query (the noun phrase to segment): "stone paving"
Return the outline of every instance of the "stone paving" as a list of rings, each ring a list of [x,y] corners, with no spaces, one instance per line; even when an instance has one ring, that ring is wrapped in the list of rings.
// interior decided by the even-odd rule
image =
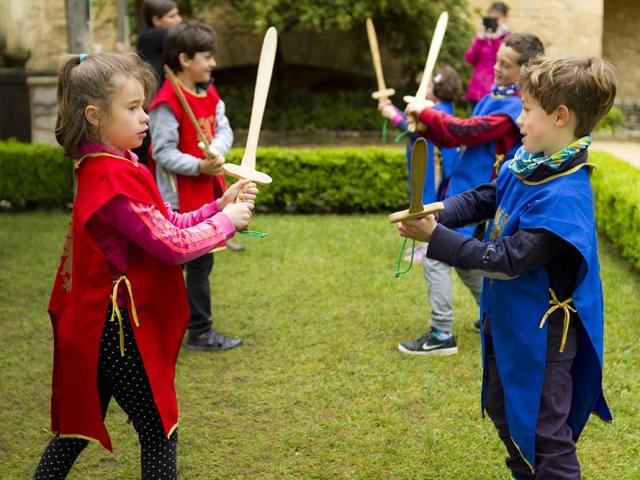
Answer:
[[[595,139],[593,143],[591,149],[604,151],[627,161],[633,165],[640,168],[640,142],[609,141],[599,140]]]

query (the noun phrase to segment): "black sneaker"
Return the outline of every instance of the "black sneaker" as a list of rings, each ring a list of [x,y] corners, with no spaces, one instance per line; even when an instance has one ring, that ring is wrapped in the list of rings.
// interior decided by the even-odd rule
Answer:
[[[452,335],[452,336],[445,340],[439,340],[435,334],[434,330],[432,328],[431,331],[417,339],[400,343],[398,346],[399,351],[413,355],[431,355],[446,356],[458,353],[456,337]]]
[[[189,335],[186,345],[187,348],[191,350],[204,351],[225,351],[236,347],[243,343],[241,338],[231,338],[221,333],[211,330],[196,336]]]
[[[472,327],[475,332],[480,333],[481,329],[481,327],[480,318],[472,323]]]

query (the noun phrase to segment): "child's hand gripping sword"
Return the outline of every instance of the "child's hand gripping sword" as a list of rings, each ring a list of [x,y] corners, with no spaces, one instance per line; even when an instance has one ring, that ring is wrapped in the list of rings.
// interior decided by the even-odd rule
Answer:
[[[435,66],[446,30],[448,21],[448,14],[445,10],[440,16],[436,25],[432,38],[427,59],[420,84],[415,97],[409,96],[402,97],[407,105],[415,100],[422,100],[426,99],[429,85]],[[416,130],[417,120],[409,115],[408,124],[408,130],[413,133]]]
[[[425,140],[419,136],[414,143],[411,155],[411,197],[409,209],[393,213],[388,218],[391,223],[395,223],[424,217],[428,215],[440,212],[444,210],[444,205],[441,201],[425,205],[422,204],[422,198],[425,179],[425,174],[427,167],[427,146]]]
[[[224,167],[225,173],[236,178],[247,179],[260,184],[268,184],[272,182],[272,177],[256,170],[256,154],[261,125],[267,98],[276,53],[277,41],[277,32],[275,27],[270,27],[265,34],[260,57],[249,129],[245,151],[240,165],[225,163]]]
[[[378,87],[377,91],[372,93],[372,97],[377,100],[385,100],[394,95],[395,94],[395,90],[391,88],[387,88],[384,79],[378,43],[374,25],[371,19],[367,17],[366,24],[367,34],[371,52]]]

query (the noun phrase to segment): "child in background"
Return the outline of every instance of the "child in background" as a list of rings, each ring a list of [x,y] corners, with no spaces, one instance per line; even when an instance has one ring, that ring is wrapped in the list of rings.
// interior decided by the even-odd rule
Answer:
[[[139,146],[146,134],[148,117],[142,107],[155,88],[153,72],[136,54],[94,54],[72,56],[61,66],[58,82],[59,111],[56,126],[56,137],[67,155],[75,160],[77,192],[68,233],[49,304],[54,336],[54,358],[51,409],[51,428],[56,436],[49,443],[36,470],[35,479],[63,479],[90,439],[112,452],[112,446],[103,421],[112,395],[131,420],[138,435],[141,449],[141,475],[143,479],[176,478],[176,453],[178,410],[174,385],[175,365],[188,319],[188,304],[180,265],[209,251],[249,224],[257,190],[251,182],[238,182],[219,199],[191,213],[177,214],[164,204],[148,169],[139,163],[130,149]],[[237,195],[242,203],[233,203]]]
[[[191,20],[181,23],[170,30],[165,41],[164,51],[166,64],[175,74],[182,92],[197,120],[200,128],[211,145],[206,152],[199,143],[197,134],[169,80],[165,80],[149,108],[152,143],[152,156],[155,163],[155,175],[162,197],[177,211],[190,211],[221,197],[227,188],[223,174],[224,155],[232,147],[233,133],[225,113],[225,105],[211,81],[211,72],[215,66],[216,36],[212,28],[203,23]],[[204,351],[223,351],[236,347],[242,343],[241,338],[232,338],[213,330],[211,307],[211,290],[209,277],[214,265],[214,254],[208,252],[186,264],[186,280],[190,309],[189,334],[187,340],[187,348]]]
[[[454,115],[454,102],[459,99],[462,92],[462,83],[456,71],[450,65],[445,65],[435,70],[426,98],[434,103],[433,109]],[[423,204],[431,203],[437,200],[448,175],[446,167],[450,165],[457,154],[457,148],[450,148],[440,149],[431,142],[427,142],[429,159],[433,160],[428,165],[423,192]],[[409,133],[407,118],[388,98],[379,102],[378,107],[383,117],[387,118],[397,129],[408,135],[406,154],[410,185],[411,168],[410,163],[413,144],[418,136],[417,132]]]
[[[171,0],[150,0],[145,3],[144,14],[146,24],[146,28],[139,32],[136,45],[137,51],[141,58],[150,64],[154,71],[157,79],[160,84],[164,81],[164,72],[163,45],[168,29],[182,21],[176,3]],[[147,165],[147,159],[150,142],[150,137],[148,134],[144,139],[140,147],[133,149],[133,151],[138,157],[139,162]]]
[[[552,479],[557,480],[579,480],[581,476],[575,444],[592,412],[607,421],[612,418],[602,391],[604,314],[593,200],[587,149],[591,143],[591,132],[612,106],[616,95],[616,81],[613,68],[602,59],[578,57],[538,58],[522,67],[520,79],[523,109],[518,121],[523,136],[523,145],[512,160],[503,165],[496,181],[445,200],[445,210],[436,218],[431,216],[397,225],[402,236],[429,242],[427,256],[464,269],[478,269],[485,275],[481,307],[484,374],[482,392],[482,405],[492,420],[508,453],[506,464],[516,480]],[[486,242],[466,238],[448,228],[481,222],[493,218],[493,225]]]
[[[495,83],[490,94],[485,96],[476,106],[469,119],[461,119],[426,107],[426,102],[417,101],[407,106],[407,113],[418,116],[424,130],[420,133],[440,147],[462,146],[462,152],[452,165],[450,179],[446,196],[450,197],[490,181],[503,161],[512,157],[521,144],[521,135],[516,121],[522,109],[517,83],[520,66],[544,52],[543,44],[535,35],[528,33],[515,33],[506,37],[498,52],[495,68]],[[451,309],[434,324],[437,331],[417,340],[425,348],[439,348],[448,349],[454,347],[455,338],[451,330],[453,320]],[[473,272],[463,272],[463,280],[473,293],[479,304],[482,278]],[[457,231],[468,237],[482,238],[484,227],[476,225],[460,226]],[[475,320],[473,325],[476,330],[480,330],[480,320]]]
[[[494,82],[494,66],[498,49],[509,32],[506,20],[509,8],[502,2],[493,2],[488,10],[487,17],[495,19],[497,26],[495,31],[483,26],[478,32],[471,45],[464,55],[465,61],[475,67],[474,68],[465,97],[472,108],[487,94],[491,92],[491,87]]]
[[[432,341],[442,332],[452,330],[452,300],[451,267],[425,257],[426,245],[421,243],[415,252],[423,262],[423,270],[431,308],[431,323],[426,334],[416,339],[402,342],[397,346],[400,352],[416,355],[451,355],[458,352],[455,336],[447,336],[446,343]],[[428,166],[425,175],[425,183],[422,202],[426,204],[441,200],[445,197],[451,177],[451,168],[459,154],[457,148],[439,148],[428,140]],[[460,98],[462,91],[462,84],[460,78],[452,67],[445,65],[435,71],[427,99],[435,103],[432,109],[454,115],[454,101]],[[406,132],[408,125],[406,116],[388,101],[379,105],[382,114],[401,130]],[[459,270],[459,275],[474,295],[479,298],[481,286],[481,279]],[[418,135],[417,130],[410,137],[407,149],[407,163],[410,173],[410,158],[412,145]],[[442,181],[436,183],[438,175]]]
[[[164,63],[163,46],[168,29],[178,24],[182,21],[176,2],[172,0],[149,0],[145,2],[144,11],[144,16],[146,24],[145,28],[139,32],[137,40],[137,51],[140,56],[153,67],[153,69],[160,84],[164,81],[164,74],[163,67]]]

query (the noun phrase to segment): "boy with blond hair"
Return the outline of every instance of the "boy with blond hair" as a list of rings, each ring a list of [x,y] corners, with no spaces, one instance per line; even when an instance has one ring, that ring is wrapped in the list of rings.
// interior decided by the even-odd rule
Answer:
[[[614,68],[599,58],[559,57],[537,59],[522,67],[519,81],[523,110],[518,119],[523,145],[512,160],[502,165],[497,180],[445,200],[445,210],[437,218],[430,216],[398,225],[401,236],[429,242],[428,256],[460,268],[481,271],[485,277],[481,304],[483,363],[482,405],[494,423],[508,452],[506,463],[516,480],[542,479],[575,480],[580,479],[580,467],[576,454],[575,444],[592,412],[606,420],[612,418],[602,391],[603,345],[603,305],[590,174],[593,165],[587,162],[587,149],[591,143],[590,132],[613,105],[616,92]],[[449,228],[489,220],[493,220],[487,242],[466,238]]]

